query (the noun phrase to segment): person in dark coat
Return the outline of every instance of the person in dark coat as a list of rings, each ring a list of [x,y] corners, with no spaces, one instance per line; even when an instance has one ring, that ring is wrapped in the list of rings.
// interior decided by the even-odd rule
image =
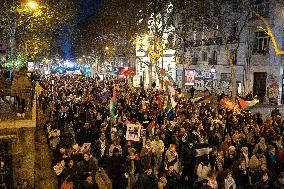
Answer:
[[[109,177],[112,181],[113,185],[113,189],[125,189],[127,186],[127,180],[124,175],[124,174],[126,170],[124,160],[121,154],[120,153],[118,148],[114,148],[113,151],[113,156],[110,156],[108,160],[107,167],[107,172]]]
[[[91,175],[87,175],[86,179],[84,181],[79,187],[79,189],[99,189],[98,185],[97,185],[93,176]]]
[[[260,182],[258,182],[254,185],[254,189],[272,189],[272,187],[271,187],[269,178],[268,173],[264,173]]]
[[[86,153],[83,156],[84,160],[80,162],[79,161],[78,168],[78,176],[81,181],[81,182],[86,180],[89,175],[94,176],[97,170],[97,160],[91,157],[90,154]]]
[[[284,187],[284,172],[281,172],[278,178],[273,184],[273,188],[276,189],[283,189]]]
[[[180,175],[178,174],[174,168],[174,165],[171,163],[168,164],[168,169],[166,173],[167,179],[167,187],[173,189],[181,189],[180,179]]]
[[[142,173],[139,179],[139,187],[137,188],[142,189],[155,189],[157,184],[157,180],[154,174],[153,173],[152,168],[148,168],[144,173]]]
[[[266,158],[267,163],[267,167],[271,176],[271,180],[274,182],[277,178],[278,175],[280,171],[279,170],[279,161],[275,151],[276,150],[274,146],[269,146],[268,148],[268,152]]]
[[[249,188],[249,175],[248,171],[246,167],[245,160],[242,160],[239,165],[239,166],[236,171],[234,176],[236,184],[238,188],[245,188],[243,189]]]

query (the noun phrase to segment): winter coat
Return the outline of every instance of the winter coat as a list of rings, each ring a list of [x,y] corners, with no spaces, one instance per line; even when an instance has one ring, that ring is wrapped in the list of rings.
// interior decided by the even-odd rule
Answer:
[[[141,175],[139,179],[139,189],[155,189],[157,183],[157,179],[156,179],[155,175],[151,174],[152,175],[148,175],[144,173],[142,174]]]
[[[261,181],[259,182],[254,185],[254,189],[272,189],[272,188],[269,183],[270,182],[265,182]]]
[[[246,171],[238,169],[235,174],[235,178],[234,176],[236,183],[237,187],[243,186],[241,187],[245,188],[249,188],[249,178],[248,171]]]

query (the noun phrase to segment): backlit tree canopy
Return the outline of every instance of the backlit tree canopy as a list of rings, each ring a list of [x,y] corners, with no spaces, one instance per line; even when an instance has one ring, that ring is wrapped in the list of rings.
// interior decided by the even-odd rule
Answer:
[[[0,8],[0,30],[7,40],[7,44],[9,52],[9,56],[13,57],[20,52],[24,52],[34,57],[39,55],[41,53],[46,53],[58,43],[58,35],[62,26],[67,23],[70,24],[74,19],[78,9],[79,1],[61,0],[44,0],[46,1],[38,0],[0,0],[1,7]]]

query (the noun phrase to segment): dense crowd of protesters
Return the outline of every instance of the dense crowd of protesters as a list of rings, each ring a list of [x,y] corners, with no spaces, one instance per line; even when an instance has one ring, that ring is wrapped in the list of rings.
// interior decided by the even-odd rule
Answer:
[[[54,165],[60,164],[63,168],[58,173],[58,179],[61,189],[77,188],[82,189],[102,188],[109,189],[163,189],[219,188],[230,189],[241,188],[246,189],[250,188],[263,189],[273,188],[277,189],[284,188],[284,177],[283,124],[281,114],[277,111],[273,111],[270,117],[262,118],[261,114],[254,114],[244,110],[238,113],[215,104],[195,103],[177,91],[174,97],[176,104],[174,111],[174,118],[168,119],[167,114],[167,91],[129,87],[126,80],[109,78],[103,81],[80,76],[50,76],[42,82],[43,90],[39,97],[39,101],[42,111],[50,113],[50,119],[47,125],[47,134],[50,142],[50,146],[54,151]],[[127,123],[138,124],[147,131],[146,136],[139,141],[132,141],[126,140],[126,128]],[[116,96],[115,120],[110,119],[110,100],[114,92]],[[83,148],[84,144],[92,144]]]

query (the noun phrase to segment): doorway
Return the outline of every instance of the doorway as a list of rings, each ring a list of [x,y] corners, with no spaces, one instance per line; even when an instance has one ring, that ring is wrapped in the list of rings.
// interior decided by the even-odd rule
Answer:
[[[267,72],[254,72],[254,76],[253,89],[253,95],[255,96],[257,95],[259,99],[260,102],[264,102],[265,101],[266,91],[266,84],[267,76]]]
[[[6,188],[13,188],[13,179],[12,166],[12,162],[11,145],[11,141],[9,140],[0,140],[0,189],[1,187]]]

